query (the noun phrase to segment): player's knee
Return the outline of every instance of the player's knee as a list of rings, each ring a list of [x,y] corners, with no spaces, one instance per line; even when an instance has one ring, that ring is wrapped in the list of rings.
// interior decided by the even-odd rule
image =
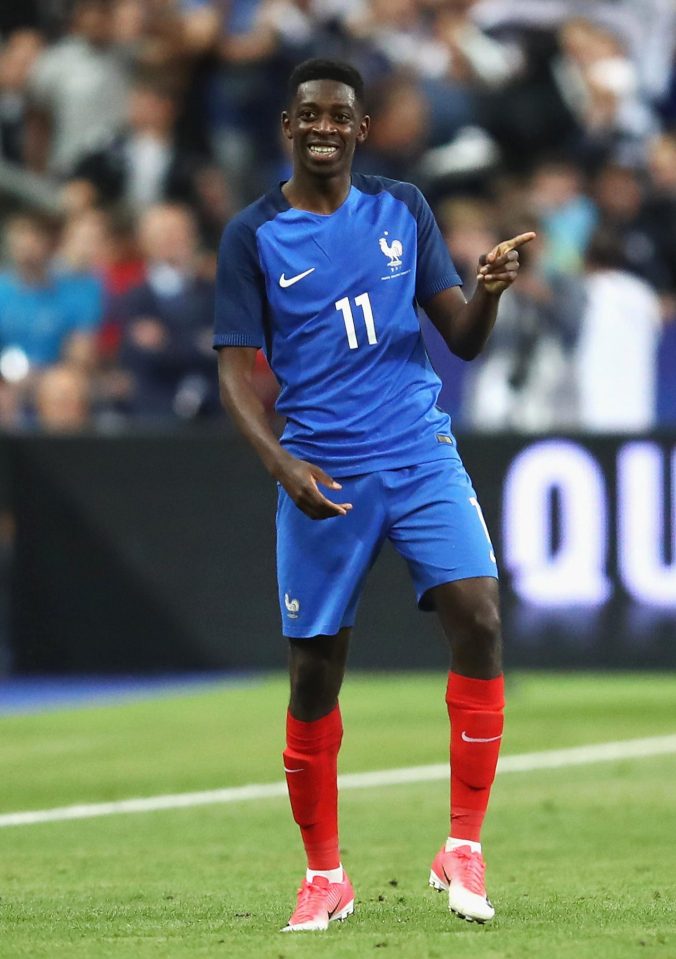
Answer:
[[[489,648],[499,646],[501,638],[501,619],[498,604],[492,600],[488,600],[476,605],[470,617],[470,631],[474,642]]]
[[[499,643],[501,634],[501,621],[498,600],[489,595],[475,596],[467,598],[458,611],[456,618],[455,631],[461,635],[464,640],[474,644],[488,647]]]
[[[333,675],[329,664],[324,661],[305,657],[298,657],[294,660],[290,673],[291,699],[291,711],[296,718],[306,721],[311,721],[324,715],[335,706],[338,681]]]
[[[502,642],[501,635],[501,621],[498,603],[490,598],[473,604],[464,618],[463,628],[459,630],[454,642],[454,660],[456,664],[469,669],[473,672],[494,674],[501,669]]]

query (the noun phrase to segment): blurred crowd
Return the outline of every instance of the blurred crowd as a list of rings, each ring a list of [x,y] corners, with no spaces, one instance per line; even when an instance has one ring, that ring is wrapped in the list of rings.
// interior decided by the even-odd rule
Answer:
[[[3,240],[0,282],[0,428],[63,431],[202,421],[220,415],[211,333],[216,252],[223,227],[238,209],[289,175],[289,158],[278,128],[287,77],[293,66],[310,55],[346,58],[365,74],[373,123],[369,140],[357,156],[357,170],[414,181],[429,197],[470,295],[478,256],[509,235],[535,228],[538,240],[523,250],[521,278],[503,298],[500,321],[483,357],[468,366],[448,356],[424,320],[429,351],[444,383],[442,399],[463,428],[479,430],[641,430],[676,423],[676,16],[670,0],[244,0],[4,0],[0,6],[0,220]],[[272,411],[277,386],[261,355],[257,386]]]

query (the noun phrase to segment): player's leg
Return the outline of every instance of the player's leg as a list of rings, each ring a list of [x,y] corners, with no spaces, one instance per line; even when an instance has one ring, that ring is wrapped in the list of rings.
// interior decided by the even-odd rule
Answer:
[[[344,676],[351,631],[350,627],[344,627],[334,636],[319,636],[309,639],[289,638],[290,713],[298,720],[308,723],[326,716],[338,706],[338,698]]]
[[[495,774],[503,729],[504,687],[498,589],[497,580],[490,578],[474,578],[443,584],[431,590],[429,599],[433,602],[451,646],[451,669],[448,674],[446,701],[451,727],[451,845],[469,844],[475,851],[480,849],[481,831]]]
[[[432,598],[451,646],[452,666],[448,676],[446,700],[451,727],[451,835],[457,844],[465,842],[480,844],[482,826],[495,774],[503,729],[504,691],[498,588],[496,579],[478,578],[444,584],[432,590]]]
[[[449,906],[465,918],[486,922],[495,914],[485,895],[480,835],[496,767],[503,726],[504,691],[502,673],[500,619],[495,559],[475,493],[460,461],[416,468],[418,508],[411,508],[395,526],[393,541],[409,562],[421,608],[436,609],[452,647],[452,667],[448,676],[446,699],[451,728],[451,827],[448,840],[434,861],[430,881],[438,888],[449,889]]]
[[[351,629],[343,628],[336,636],[320,636],[309,639],[290,640],[290,698],[286,728],[286,747],[283,758],[291,805],[295,821],[299,825],[306,854],[310,880],[314,874],[323,874],[334,879],[341,868],[338,839],[337,794],[337,762],[343,731],[338,696],[343,680]]]
[[[338,697],[344,673],[350,634],[363,581],[383,539],[384,511],[378,501],[378,477],[360,477],[353,480],[341,478],[343,496],[349,495],[354,508],[348,515],[321,521],[309,520],[281,490],[278,512],[278,569],[280,604],[284,631],[290,643],[290,696],[284,764],[294,819],[300,828],[307,859],[307,875],[299,891],[298,905],[285,931],[326,929],[330,920],[344,918],[351,913],[354,894],[339,857],[337,802],[337,760],[342,737],[342,725]]]
[[[337,765],[343,730],[338,698],[344,675],[351,630],[345,627],[334,636],[319,636],[308,639],[290,639],[290,700],[287,717],[284,765],[293,816],[299,827],[307,859],[306,877],[299,891],[298,903],[285,931],[326,929],[329,921],[345,919],[353,910],[354,892],[342,866],[339,853]]]
[[[461,916],[478,921],[489,921],[495,912],[486,896],[484,875],[485,869],[481,844],[481,831],[495,774],[503,730],[504,695],[498,589],[496,579],[473,578],[444,584],[431,590],[429,598],[434,604],[451,645],[452,666],[448,676],[446,700],[450,724],[451,800],[449,837],[432,866],[430,883],[437,888],[449,888],[449,906]]]

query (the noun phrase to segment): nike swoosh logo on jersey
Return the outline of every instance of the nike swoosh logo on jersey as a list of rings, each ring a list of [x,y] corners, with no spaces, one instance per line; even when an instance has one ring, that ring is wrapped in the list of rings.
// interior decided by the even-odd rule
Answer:
[[[478,738],[470,737],[463,729],[461,736],[462,740],[466,742],[475,743],[484,743],[493,742],[498,740],[502,738],[502,735],[486,738]]]
[[[296,283],[315,271],[316,268],[313,267],[293,277],[287,279],[284,273],[280,276],[279,281],[280,287],[285,288],[289,287]]]
[[[284,771],[287,773],[297,773],[305,770],[303,769],[305,768],[292,769],[288,769],[288,768],[284,766]]]

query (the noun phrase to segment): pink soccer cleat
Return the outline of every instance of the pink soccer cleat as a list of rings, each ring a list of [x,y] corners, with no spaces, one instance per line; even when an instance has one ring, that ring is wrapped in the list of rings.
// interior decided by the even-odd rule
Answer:
[[[461,918],[479,923],[485,923],[493,919],[495,911],[486,893],[485,884],[485,863],[480,852],[474,852],[469,845],[462,845],[447,852],[443,846],[433,861],[428,884],[439,891],[448,891],[450,910]]]
[[[315,876],[311,883],[304,880],[299,890],[296,908],[283,932],[296,931],[325,931],[331,921],[343,921],[354,912],[354,890],[347,875],[344,871],[342,882],[331,883],[326,877]]]

